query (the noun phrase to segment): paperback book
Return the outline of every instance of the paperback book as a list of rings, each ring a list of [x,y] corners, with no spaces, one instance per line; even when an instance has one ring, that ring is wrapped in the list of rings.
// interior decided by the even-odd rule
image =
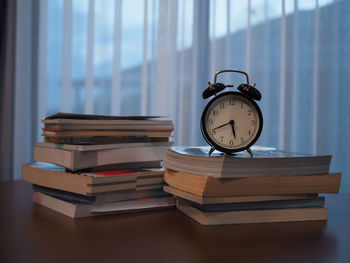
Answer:
[[[88,172],[74,173],[66,171],[63,167],[52,164],[44,163],[36,163],[31,165],[25,164],[22,167],[22,178],[31,183],[42,186],[84,195],[91,195],[99,193],[110,192],[124,190],[139,190],[162,189],[164,183],[163,180],[163,169],[148,169],[137,171],[122,171],[118,170],[114,171]]]
[[[230,155],[215,151],[209,156],[208,154],[210,147],[171,147],[165,151],[164,160],[164,166],[169,169],[185,173],[197,175],[207,175],[218,178],[256,177],[271,176],[324,175],[329,173],[331,157],[330,155],[321,156],[292,153],[276,150],[275,148],[254,146],[251,148],[254,154],[252,158],[247,152],[241,152]]]
[[[100,204],[89,204],[83,203],[76,201],[66,200],[68,199],[54,197],[50,195],[39,192],[33,192],[33,201],[38,204],[42,205],[72,218],[76,218],[96,216],[114,214],[130,212],[136,212],[141,211],[158,209],[171,208],[175,206],[175,201],[173,197],[165,197],[143,198],[132,200],[123,201],[117,202],[112,202]]]

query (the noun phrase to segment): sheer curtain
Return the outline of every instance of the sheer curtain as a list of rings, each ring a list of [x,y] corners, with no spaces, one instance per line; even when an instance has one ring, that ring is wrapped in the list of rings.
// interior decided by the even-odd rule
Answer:
[[[180,145],[204,145],[200,132],[199,121],[202,110],[207,101],[202,100],[201,94],[218,69],[235,68],[247,71],[264,96],[260,104],[264,117],[264,128],[258,143],[292,151],[333,155],[332,170],[343,172],[342,191],[350,192],[350,166],[348,149],[350,145],[350,120],[348,106],[350,90],[347,86],[350,81],[350,36],[350,1],[314,0],[307,1],[289,0],[250,0],[246,1],[230,0],[134,0],[130,1],[114,0],[40,0],[39,5],[37,45],[37,95],[33,101],[35,118],[31,128],[36,135],[34,140],[40,140],[40,119],[58,111],[85,113],[134,115],[143,114],[166,115],[175,121],[175,144]],[[237,85],[244,79],[226,74],[220,81],[231,82]],[[14,153],[14,165],[18,170],[20,152]]]

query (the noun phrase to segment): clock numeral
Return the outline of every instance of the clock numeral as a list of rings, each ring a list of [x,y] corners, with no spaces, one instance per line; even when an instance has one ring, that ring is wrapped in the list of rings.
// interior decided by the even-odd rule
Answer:
[[[234,99],[230,99],[229,101],[229,105],[235,105],[235,100]]]
[[[248,115],[251,115],[252,113],[252,109],[248,109]]]
[[[225,108],[224,101],[220,101],[220,108],[223,108],[221,109]]]
[[[258,123],[257,122],[256,120],[251,120],[251,125],[254,126]]]
[[[211,119],[208,120],[208,121],[210,125],[213,124],[213,120]]]
[[[234,140],[232,138],[229,142],[230,146],[233,146],[234,144]]]
[[[241,144],[244,144],[244,138],[242,136],[240,139]]]
[[[216,130],[212,130],[212,134],[215,135],[216,134]]]
[[[248,130],[248,135],[251,135],[251,130]]]
[[[220,142],[223,142],[224,137],[222,136],[220,136]]]
[[[213,110],[212,114],[214,115],[212,116],[217,116],[218,114],[218,110]]]

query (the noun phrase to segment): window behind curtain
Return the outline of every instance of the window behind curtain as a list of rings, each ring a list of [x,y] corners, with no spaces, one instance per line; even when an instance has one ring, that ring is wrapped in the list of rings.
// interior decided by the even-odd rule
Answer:
[[[69,100],[69,111],[80,113],[84,113],[86,96],[85,90],[86,84],[87,57],[92,54],[93,60],[93,112],[97,114],[110,114],[111,104],[111,90],[113,70],[115,11],[116,1],[110,0],[97,1],[75,0],[70,1],[60,0],[47,1],[47,85],[46,89],[47,93],[46,99],[47,101],[46,114],[50,115],[62,109],[62,100]],[[142,62],[144,0],[123,1],[121,17],[122,33],[120,37],[121,53],[123,54],[120,61],[123,81],[121,92],[122,114],[140,114],[140,91],[141,81],[140,66]],[[63,81],[62,68],[69,65],[62,65],[63,55],[64,33],[72,34],[69,40],[71,59],[64,62],[71,63],[70,91],[67,98],[62,98],[61,86]],[[92,40],[93,52],[88,54],[89,8],[93,9],[93,36]],[[63,18],[68,16],[63,12],[69,12],[70,24],[63,24]],[[65,5],[70,7],[65,9]]]
[[[40,117],[60,111],[129,115],[146,114],[169,115],[175,122],[175,143],[182,145],[204,145],[199,129],[199,116],[206,102],[201,99],[201,92],[217,70],[225,68],[235,68],[246,70],[264,96],[260,103],[264,116],[264,129],[258,143],[292,151],[333,155],[332,170],[344,172],[342,187],[350,192],[350,181],[346,172],[350,169],[348,149],[350,145],[350,120],[347,109],[350,96],[350,90],[346,88],[350,80],[350,47],[350,21],[348,17],[350,10],[350,1],[316,0],[303,1],[299,0],[249,0],[245,1],[231,0],[204,1],[196,0],[133,0],[129,1],[113,0],[46,0],[46,8],[40,12],[46,12],[46,50],[40,50],[46,57],[45,96],[39,103],[45,103],[46,107]],[[219,81],[238,82],[243,78],[226,75]]]

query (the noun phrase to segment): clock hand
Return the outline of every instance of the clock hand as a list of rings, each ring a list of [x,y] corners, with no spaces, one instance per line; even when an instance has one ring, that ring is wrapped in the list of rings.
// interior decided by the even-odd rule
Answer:
[[[221,125],[213,129],[214,130],[218,129],[219,128],[223,127],[230,124],[230,122],[227,123],[222,125]]]
[[[236,138],[236,136],[234,126],[234,120],[231,120],[229,123],[231,126],[234,138]]]

